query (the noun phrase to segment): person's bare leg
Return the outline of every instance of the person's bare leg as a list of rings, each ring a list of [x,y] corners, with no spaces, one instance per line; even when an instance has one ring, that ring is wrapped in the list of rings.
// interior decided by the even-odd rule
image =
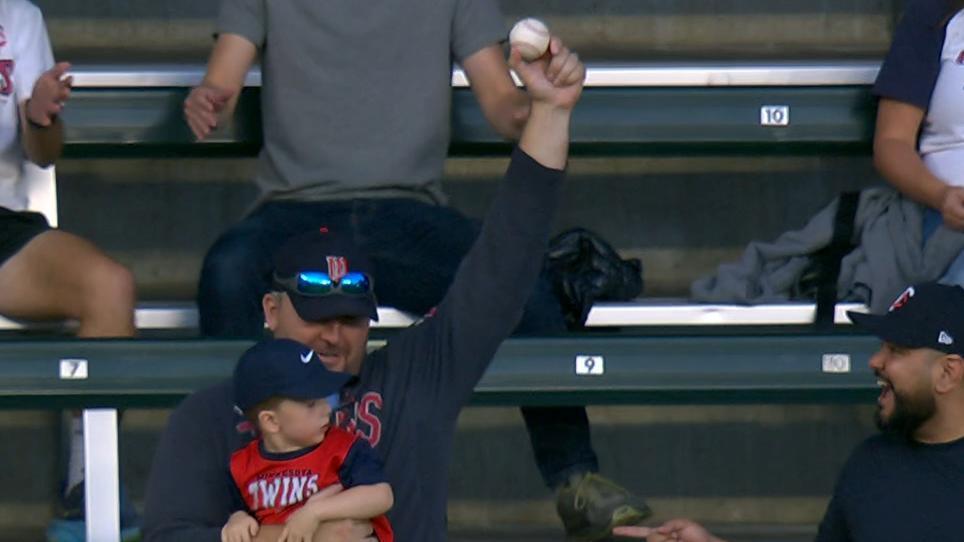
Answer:
[[[0,267],[0,314],[26,320],[75,319],[79,324],[77,335],[81,337],[129,337],[134,335],[134,310],[135,298],[133,277],[128,270],[111,259],[90,242],[77,236],[57,230],[49,230],[35,237]],[[84,479],[83,429],[79,411],[71,412],[69,456],[66,477],[65,495]]]
[[[50,230],[35,237],[0,267],[0,314],[26,320],[76,319],[79,323],[78,337],[128,337],[134,335],[134,308],[135,298],[133,277],[128,270],[108,257],[90,242],[71,234],[56,230]]]

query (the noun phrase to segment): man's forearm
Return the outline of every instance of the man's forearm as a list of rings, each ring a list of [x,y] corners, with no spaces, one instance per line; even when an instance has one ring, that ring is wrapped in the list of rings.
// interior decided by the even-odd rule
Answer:
[[[537,102],[532,104],[528,120],[523,132],[519,145],[524,152],[545,167],[560,170],[565,169],[568,157],[569,145],[570,138],[569,134],[571,114],[570,110],[555,107]]]
[[[945,182],[938,178],[926,167],[916,149],[900,141],[882,139],[875,141],[874,154],[874,162],[876,167],[889,183],[905,195],[916,201],[932,208],[939,209],[943,202],[945,192],[948,186]]]
[[[206,72],[202,84],[216,89],[229,97],[220,115],[222,121],[230,120],[233,116],[243,86],[246,75],[256,58],[257,54],[257,49],[255,45],[240,35],[227,33],[219,36],[211,53]]]
[[[526,93],[517,88],[513,88],[512,94],[503,101],[502,109],[498,115],[488,119],[497,132],[505,138],[512,141],[518,141],[521,137],[529,116],[531,106],[530,101]]]
[[[284,525],[261,525],[256,536],[251,540],[254,542],[277,542],[284,529]]]

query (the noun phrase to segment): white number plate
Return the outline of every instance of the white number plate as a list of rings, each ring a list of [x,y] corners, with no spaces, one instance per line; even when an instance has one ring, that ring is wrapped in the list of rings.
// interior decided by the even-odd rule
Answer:
[[[575,368],[577,375],[603,375],[605,371],[604,364],[604,357],[600,356],[577,356]]]
[[[760,124],[763,126],[789,126],[790,122],[790,110],[789,106],[783,105],[763,105],[760,110]]]
[[[824,373],[849,373],[851,370],[851,359],[849,354],[824,354],[822,358],[822,368]]]
[[[85,359],[61,359],[59,368],[60,370],[60,379],[88,379],[88,361]]]

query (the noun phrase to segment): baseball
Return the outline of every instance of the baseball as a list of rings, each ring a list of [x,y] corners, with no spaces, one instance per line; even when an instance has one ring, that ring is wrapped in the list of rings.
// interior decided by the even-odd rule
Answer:
[[[513,27],[509,36],[510,44],[519,49],[523,59],[530,62],[535,60],[542,56],[548,49],[550,38],[550,34],[546,25],[538,19],[530,18],[526,18],[516,23]]]

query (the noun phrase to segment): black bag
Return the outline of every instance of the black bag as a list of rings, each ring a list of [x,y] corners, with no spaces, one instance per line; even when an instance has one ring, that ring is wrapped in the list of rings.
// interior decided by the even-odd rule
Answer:
[[[595,301],[613,301],[630,300],[640,296],[643,290],[642,263],[637,259],[623,260],[609,243],[596,234],[583,228],[574,228],[561,233],[550,241],[547,259],[547,267],[555,292],[563,307],[567,325],[572,329],[582,328]]]

